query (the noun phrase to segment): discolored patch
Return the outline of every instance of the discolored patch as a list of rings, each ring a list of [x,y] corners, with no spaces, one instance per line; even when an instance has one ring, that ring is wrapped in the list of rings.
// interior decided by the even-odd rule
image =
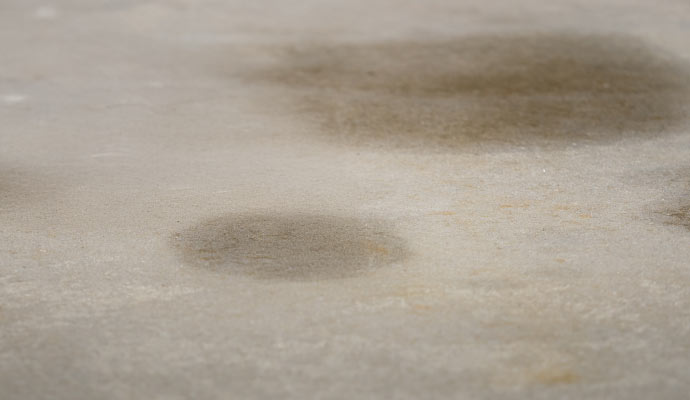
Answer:
[[[48,200],[53,201],[56,195],[67,186],[67,183],[53,171],[47,172],[37,168],[24,168],[23,166],[5,165],[0,163],[0,212],[12,210],[19,208],[24,208],[38,201],[43,201]]]
[[[548,368],[537,371],[533,374],[533,381],[546,385],[572,384],[578,381],[579,377],[573,372],[567,369],[559,368]]]
[[[288,89],[285,94],[294,100],[294,114],[317,118],[324,133],[346,144],[378,144],[407,147],[424,146],[465,147],[475,143],[551,146],[582,142],[600,143],[636,136],[655,136],[684,119],[688,112],[686,101],[690,92],[690,75],[684,63],[636,38],[622,35],[583,35],[563,34],[478,35],[436,42],[395,42],[371,44],[303,44],[276,50],[274,62],[249,74],[250,79]]]
[[[174,235],[172,241],[184,263],[189,265],[209,268],[216,271],[248,276],[259,279],[304,280],[317,280],[347,278],[381,267],[402,261],[407,253],[404,241],[393,234],[390,226],[386,221],[300,213],[294,214],[252,214],[230,215],[208,220]]]
[[[685,205],[675,209],[667,210],[662,213],[670,218],[667,223],[672,225],[679,226],[683,227],[690,230],[690,205]]]

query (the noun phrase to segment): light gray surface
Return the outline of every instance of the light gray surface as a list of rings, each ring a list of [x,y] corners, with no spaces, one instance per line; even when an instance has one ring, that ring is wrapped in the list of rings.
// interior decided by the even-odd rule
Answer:
[[[64,1],[52,3],[4,0],[0,4],[0,387],[1,399],[260,398],[553,398],[686,399],[690,390],[690,16],[687,1],[258,1]]]

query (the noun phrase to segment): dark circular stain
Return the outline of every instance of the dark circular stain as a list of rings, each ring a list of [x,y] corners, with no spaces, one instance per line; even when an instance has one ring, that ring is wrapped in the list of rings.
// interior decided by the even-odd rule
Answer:
[[[337,216],[295,213],[291,214],[253,214],[227,215],[207,220],[173,235],[173,244],[184,263],[191,266],[208,268],[216,271],[262,279],[297,280],[317,280],[347,278],[402,261],[407,253],[404,241],[392,233],[392,227],[386,221],[374,219],[361,219]]]

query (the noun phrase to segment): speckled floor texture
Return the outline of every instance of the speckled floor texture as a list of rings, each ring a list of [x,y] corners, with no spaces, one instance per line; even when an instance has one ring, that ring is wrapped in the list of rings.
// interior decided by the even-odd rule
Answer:
[[[6,0],[0,1],[0,399],[686,399],[690,398],[690,3],[686,0],[493,0],[367,1],[73,0],[54,1]]]

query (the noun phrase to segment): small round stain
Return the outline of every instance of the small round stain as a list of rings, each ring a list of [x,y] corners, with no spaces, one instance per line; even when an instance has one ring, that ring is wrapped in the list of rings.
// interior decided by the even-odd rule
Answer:
[[[261,279],[291,280],[304,281],[348,278],[379,268],[396,264],[404,259],[406,252],[405,242],[393,233],[390,224],[383,220],[297,213],[293,214],[251,214],[227,215],[207,220],[173,235],[173,245],[184,263],[191,266],[208,268],[215,271]]]

